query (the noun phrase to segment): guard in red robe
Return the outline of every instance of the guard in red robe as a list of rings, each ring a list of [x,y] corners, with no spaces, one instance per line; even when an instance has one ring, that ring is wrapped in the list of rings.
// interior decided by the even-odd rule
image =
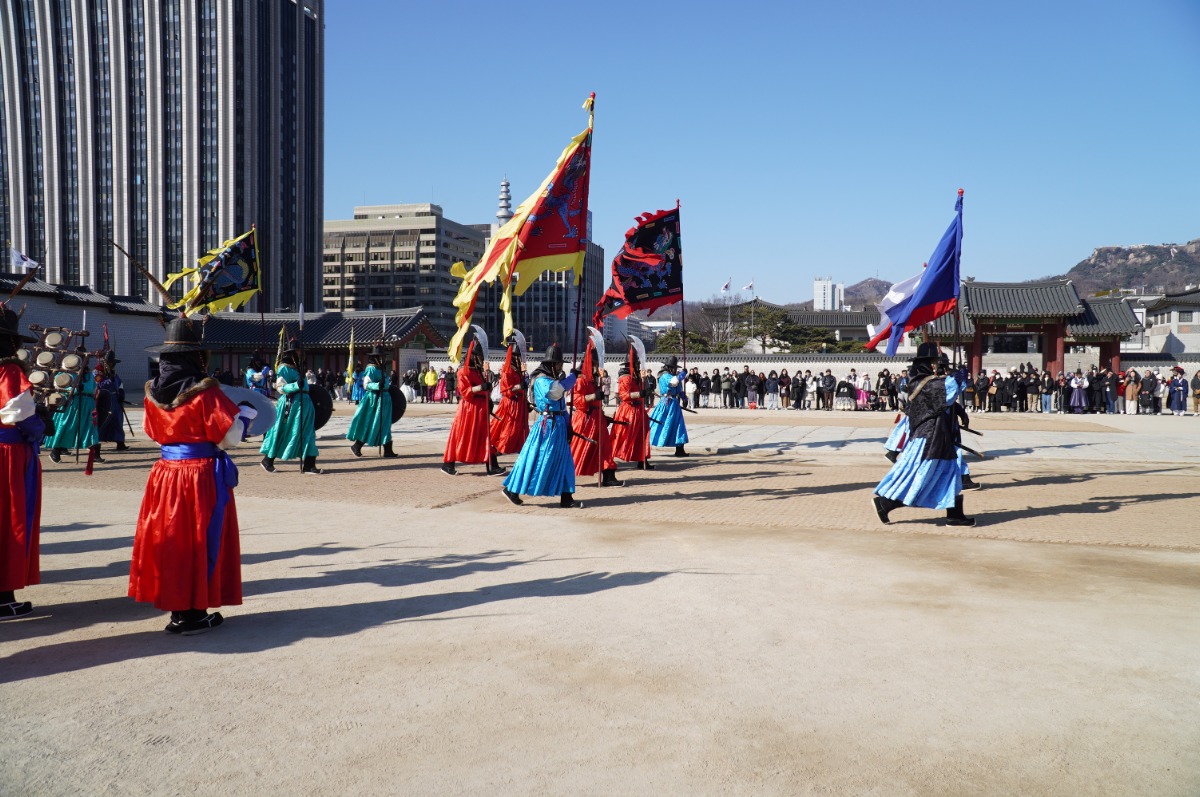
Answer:
[[[490,436],[493,449],[491,465],[492,469],[499,467],[496,459],[497,455],[519,454],[529,432],[529,404],[526,393],[527,384],[522,353],[526,344],[519,331],[514,331],[499,378],[499,389],[500,399],[490,425]]]
[[[641,371],[644,359],[640,340],[632,338],[627,361],[621,365],[618,382],[618,393],[620,404],[614,416],[613,443],[613,456],[623,461],[636,463],[639,470],[654,470],[650,462],[649,427],[649,417],[643,402]]]
[[[592,336],[587,345],[580,374],[573,388],[572,399],[573,404],[571,449],[576,474],[580,476],[593,476],[599,471],[602,475],[600,487],[624,485],[616,477],[616,465],[614,460],[608,420],[604,413],[604,397],[601,391],[599,375],[601,356],[597,351],[596,336]]]
[[[460,398],[455,417],[451,426],[444,455],[443,473],[456,475],[456,463],[485,463],[487,475],[501,475],[508,469],[494,463],[489,428],[489,418],[491,383],[484,377],[483,364],[486,358],[486,340],[478,330],[469,347],[465,364],[457,372],[457,385]]]
[[[39,445],[45,433],[44,412],[39,413],[31,391],[27,368],[16,356],[22,342],[36,342],[36,338],[20,335],[18,315],[0,304],[0,472],[4,481],[0,488],[0,620],[23,616],[32,612],[32,602],[16,600],[15,591],[40,582],[39,547],[41,489],[41,472],[39,460]]]
[[[189,635],[216,628],[224,619],[210,608],[242,604],[239,530],[233,490],[237,483],[237,467],[223,450],[239,444],[244,426],[239,418],[239,406],[226,396],[215,379],[206,377],[207,359],[198,325],[180,317],[167,325],[165,344],[146,350],[160,355],[159,375],[146,385],[144,432],[161,446],[162,458],[151,468],[137,523],[130,572],[129,596],[172,613],[166,632]]]

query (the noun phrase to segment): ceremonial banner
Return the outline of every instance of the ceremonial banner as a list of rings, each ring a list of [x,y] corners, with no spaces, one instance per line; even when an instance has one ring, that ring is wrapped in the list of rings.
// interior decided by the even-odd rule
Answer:
[[[955,207],[955,217],[939,242],[911,293],[898,301],[889,310],[888,317],[891,323],[891,330],[886,351],[888,356],[894,356],[904,333],[918,328],[956,309],[961,286],[960,271],[961,261],[963,192],[960,188]]]
[[[274,367],[277,372],[281,363],[281,362],[285,344],[286,324],[281,324]]]
[[[348,360],[345,382],[348,387],[352,387],[354,379],[353,376],[355,361],[354,330],[352,325],[350,336]]]
[[[479,263],[468,271],[462,262],[453,263],[450,274],[463,281],[455,299],[457,329],[448,348],[449,358],[456,364],[461,361],[463,340],[469,331],[480,286],[501,279],[505,288],[499,305],[504,314],[503,336],[506,340],[513,330],[512,295],[522,295],[544,271],[574,270],[576,284],[581,276],[587,241],[587,216],[590,175],[594,98],[593,94],[582,106],[589,111],[589,126],[573,139],[559,157],[555,168],[536,191],[517,207],[513,217],[493,236]]]
[[[644,214],[637,218],[637,225],[627,232],[625,244],[612,262],[613,282],[598,304],[593,319],[593,326],[602,327],[604,318],[611,314],[623,319],[638,309],[652,312],[657,308],[681,301],[683,296],[680,224],[679,207],[669,210]]]
[[[206,307],[213,313],[228,304],[230,309],[241,307],[260,289],[260,276],[255,231],[251,230],[237,238],[225,241],[221,246],[210,251],[198,260],[199,267],[169,274],[162,286],[167,289],[175,282],[185,277],[191,277],[194,281],[191,289],[187,291],[179,302],[169,305],[173,309],[183,308],[184,313]]]

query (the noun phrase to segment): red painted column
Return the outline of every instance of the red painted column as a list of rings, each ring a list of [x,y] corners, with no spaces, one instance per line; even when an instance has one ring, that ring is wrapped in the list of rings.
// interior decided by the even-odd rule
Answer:
[[[979,373],[983,368],[982,364],[983,346],[983,333],[979,322],[976,322],[974,328],[974,338],[971,346],[970,355],[971,371],[973,375]]]

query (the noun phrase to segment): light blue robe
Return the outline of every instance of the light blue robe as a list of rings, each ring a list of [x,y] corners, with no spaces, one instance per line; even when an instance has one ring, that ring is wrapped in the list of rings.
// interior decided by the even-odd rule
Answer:
[[[552,399],[548,396],[551,388],[558,382],[540,373],[533,381],[530,391],[538,416],[534,422],[518,457],[504,483],[504,489],[515,494],[535,496],[558,496],[575,491],[575,469],[569,445],[570,420],[565,411],[564,398]]]
[[[43,448],[76,449],[88,449],[98,443],[98,432],[93,416],[96,408],[95,397],[96,385],[93,374],[90,370],[85,370],[73,391],[65,409],[54,414],[55,433],[46,439]]]
[[[961,450],[957,450],[954,459],[924,459],[924,452],[929,440],[922,437],[910,437],[896,462],[875,490],[876,494],[911,507],[920,507],[934,509],[948,509],[954,506],[956,498],[961,492],[961,486],[965,465]],[[953,375],[944,379],[945,391],[944,407],[948,408],[954,403],[962,389],[962,385]]]
[[[662,398],[650,411],[650,444],[655,447],[674,447],[686,444],[689,440],[679,399],[683,392],[684,380],[682,372],[674,376],[664,371],[658,378],[658,393]],[[678,384],[672,387],[670,381],[678,377]]]

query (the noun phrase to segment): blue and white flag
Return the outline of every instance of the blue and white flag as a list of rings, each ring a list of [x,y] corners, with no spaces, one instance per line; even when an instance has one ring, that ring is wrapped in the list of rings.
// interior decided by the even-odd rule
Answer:
[[[10,247],[10,261],[12,269],[26,272],[31,269],[37,269],[40,265],[16,249]]]

